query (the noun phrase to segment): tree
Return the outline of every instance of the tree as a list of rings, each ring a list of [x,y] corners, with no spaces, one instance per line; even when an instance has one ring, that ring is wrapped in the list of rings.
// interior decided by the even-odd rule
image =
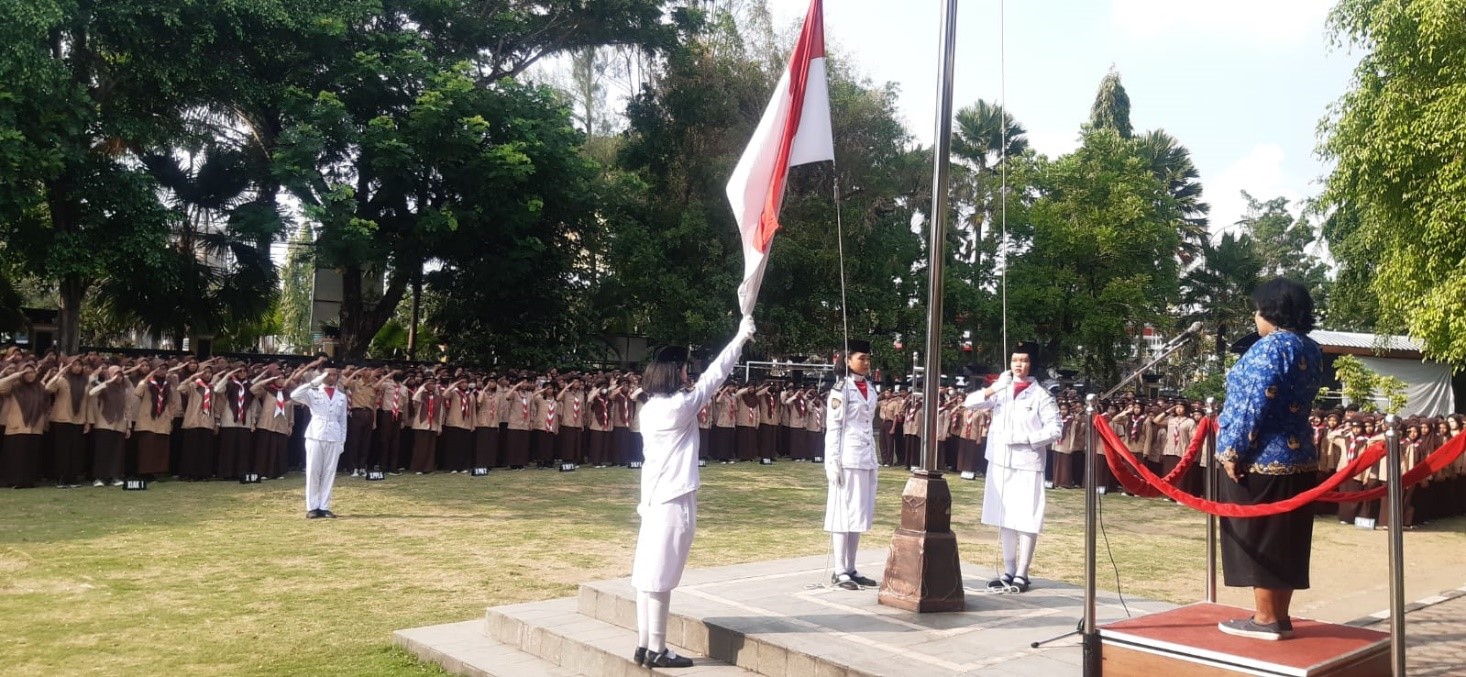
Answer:
[[[1396,376],[1382,376],[1371,370],[1357,357],[1350,355],[1344,355],[1334,359],[1335,376],[1340,382],[1342,395],[1350,401],[1359,405],[1361,410],[1368,412],[1381,412],[1380,402],[1384,402],[1383,412],[1396,415],[1408,402],[1404,382]]]
[[[1122,138],[1127,139],[1132,138],[1132,128],[1130,118],[1131,102],[1120,80],[1120,75],[1112,68],[1102,79],[1091,109],[1089,127],[1096,129],[1112,129]]]
[[[1363,52],[1351,87],[1324,122],[1322,151],[1336,165],[1327,182],[1325,205],[1357,220],[1334,251],[1337,257],[1375,256],[1369,288],[1376,300],[1380,323],[1386,328],[1400,327],[1423,342],[1428,356],[1458,365],[1466,362],[1466,331],[1462,331],[1466,308],[1466,272],[1459,264],[1466,256],[1466,238],[1461,237],[1461,224],[1466,221],[1466,204],[1459,197],[1466,188],[1466,42],[1466,22],[1460,21],[1461,4],[1442,0],[1387,2],[1380,0],[1340,0],[1328,22],[1337,41],[1359,47]],[[1363,269],[1368,263],[1355,257],[1343,264]]]
[[[286,258],[281,275],[283,283],[278,306],[278,322],[289,347],[298,353],[308,350],[312,345],[310,321],[315,267],[313,251],[314,242],[309,224],[302,223],[287,244]]]
[[[1043,346],[1043,362],[1053,365],[1063,356],[1073,355],[1093,378],[1115,379],[1119,360],[1131,350],[1126,328],[1159,321],[1177,297],[1178,276],[1174,255],[1182,213],[1165,185],[1156,178],[1133,142],[1110,128],[1087,128],[1080,149],[1043,166],[1037,184],[1041,191],[1029,213],[1033,235],[1009,272],[1010,306],[1027,309],[1015,322],[1019,335],[1038,336]]]
[[[1162,130],[1154,130],[1144,133],[1138,140],[1139,152],[1149,165],[1153,174],[1166,185],[1168,191],[1182,213],[1179,233],[1181,243],[1176,255],[1184,262],[1189,262],[1199,251],[1202,245],[1209,237],[1208,219],[1209,205],[1201,201],[1202,187],[1199,181],[1200,175],[1190,157],[1189,151],[1174,138]]]
[[[1216,339],[1215,349],[1219,364],[1223,362],[1231,342],[1251,331],[1252,304],[1251,294],[1259,282],[1264,263],[1260,258],[1250,236],[1225,233],[1217,244],[1203,241],[1200,262],[1184,274],[1181,280],[1181,300],[1184,322],[1202,321]]]

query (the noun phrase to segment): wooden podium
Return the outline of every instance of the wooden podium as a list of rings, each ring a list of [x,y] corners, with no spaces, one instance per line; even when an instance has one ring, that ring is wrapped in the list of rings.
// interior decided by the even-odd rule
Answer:
[[[1168,611],[1112,623],[1098,628],[1101,639],[1102,674],[1106,677],[1128,676],[1204,677],[1263,676],[1316,677],[1369,677],[1391,675],[1389,634],[1374,630],[1294,618],[1294,638],[1278,642],[1231,636],[1216,629],[1220,621],[1246,617],[1252,612],[1240,608],[1208,603],[1198,603]]]

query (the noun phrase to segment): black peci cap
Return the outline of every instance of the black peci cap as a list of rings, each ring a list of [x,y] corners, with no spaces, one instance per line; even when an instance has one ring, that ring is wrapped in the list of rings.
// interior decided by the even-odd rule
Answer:
[[[654,358],[656,362],[665,363],[683,363],[687,361],[688,357],[688,348],[681,346],[667,346],[658,350]]]
[[[860,353],[871,354],[872,350],[871,342],[867,340],[849,340],[847,344],[849,354]]]

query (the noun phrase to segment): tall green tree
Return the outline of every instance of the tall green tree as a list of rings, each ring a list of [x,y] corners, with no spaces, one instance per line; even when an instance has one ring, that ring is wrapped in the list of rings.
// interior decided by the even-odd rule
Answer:
[[[1174,252],[1179,242],[1178,224],[1184,216],[1164,183],[1157,179],[1133,141],[1108,128],[1088,128],[1079,149],[1044,166],[1037,184],[1042,191],[1029,212],[1032,234],[1009,272],[1010,306],[1026,310],[1010,320],[1018,335],[1036,336],[1042,343],[1045,364],[1056,365],[1060,357],[1070,357],[1093,377],[1108,380],[1118,376],[1117,365],[1132,348],[1128,332],[1145,323],[1159,323],[1178,295],[1178,272]]]
[[[1259,282],[1265,265],[1249,234],[1238,235],[1228,232],[1215,244],[1205,240],[1202,244],[1200,261],[1183,275],[1180,284],[1184,323],[1201,321],[1214,339],[1218,364],[1224,364],[1227,347],[1234,341],[1252,330],[1251,294]]]
[[[1237,224],[1248,234],[1257,256],[1262,262],[1261,275],[1265,277],[1286,276],[1308,287],[1315,301],[1318,312],[1327,316],[1328,301],[1332,296],[1327,264],[1311,250],[1317,243],[1317,233],[1306,213],[1296,216],[1288,209],[1288,199],[1277,197],[1264,202],[1243,191],[1242,195],[1247,204],[1247,210]]]
[[[1089,123],[1092,128],[1114,130],[1121,138],[1128,139],[1132,137],[1133,131],[1130,117],[1131,101],[1121,81],[1119,73],[1112,68],[1102,79],[1091,109]]]
[[[1334,249],[1335,257],[1376,257],[1370,286],[1383,328],[1401,327],[1424,342],[1427,355],[1454,364],[1466,364],[1466,271],[1459,263],[1466,258],[1466,238],[1461,237],[1461,224],[1466,221],[1466,202],[1459,198],[1466,189],[1466,27],[1460,2],[1449,0],[1340,0],[1328,22],[1337,41],[1359,48],[1362,53],[1350,90],[1341,98],[1324,124],[1323,153],[1336,164],[1327,181],[1326,205],[1358,220]],[[1361,268],[1368,264],[1355,259],[1344,264]]]

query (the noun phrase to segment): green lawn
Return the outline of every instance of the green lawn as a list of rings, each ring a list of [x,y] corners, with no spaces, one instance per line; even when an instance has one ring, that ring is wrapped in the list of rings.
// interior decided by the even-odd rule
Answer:
[[[460,475],[400,476],[372,484],[352,477],[338,480],[333,506],[341,520],[305,520],[301,476],[259,484],[160,482],[145,492],[93,489],[0,491],[0,637],[0,674],[399,675],[442,674],[388,645],[393,629],[478,618],[488,606],[572,595],[581,581],[627,576],[635,547],[637,472],[623,469],[496,472],[484,479]],[[820,528],[824,497],[823,472],[810,464],[780,463],[770,468],[748,464],[706,467],[692,567],[824,553],[827,541]],[[1203,519],[1169,503],[1115,497],[1104,501],[1105,522],[1127,593],[1143,584],[1145,596],[1180,602],[1201,595]],[[1054,491],[1033,574],[1078,583],[1082,578],[1082,491]],[[965,561],[986,565],[998,561],[994,530],[978,525],[982,483],[953,480],[954,524]],[[884,548],[894,528],[905,471],[882,470],[877,525],[862,545]],[[1114,589],[1102,541],[1100,585]]]

